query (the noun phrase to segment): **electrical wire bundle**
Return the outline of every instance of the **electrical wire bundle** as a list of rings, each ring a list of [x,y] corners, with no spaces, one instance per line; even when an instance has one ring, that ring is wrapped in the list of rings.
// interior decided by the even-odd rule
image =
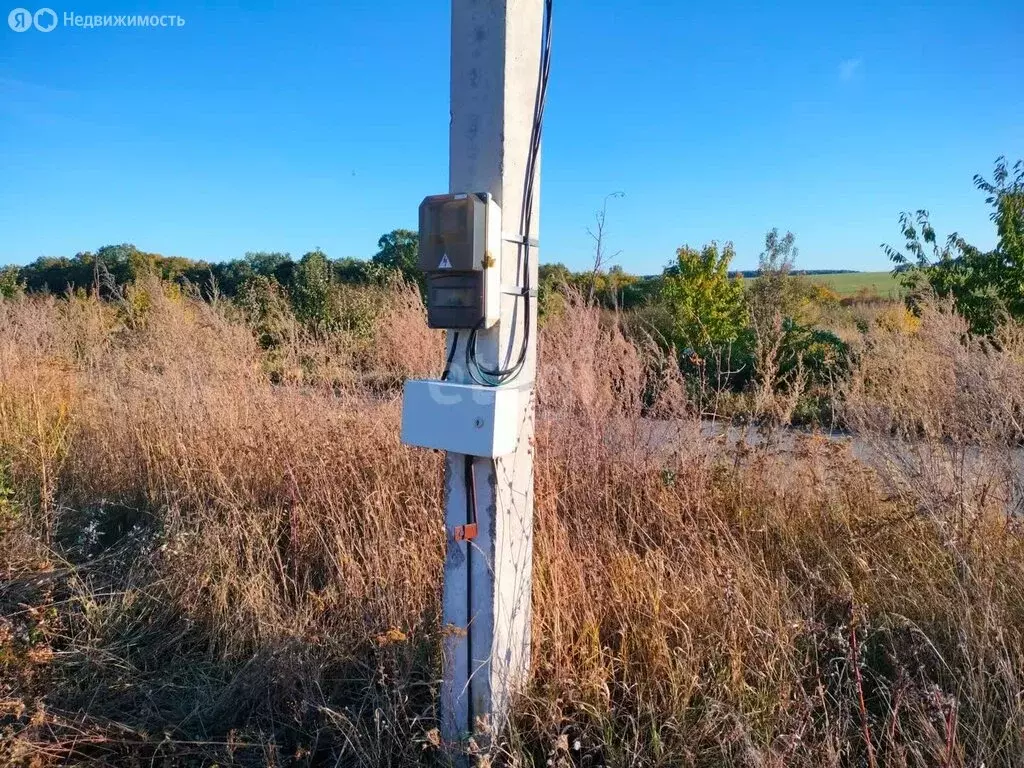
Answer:
[[[487,369],[478,359],[476,345],[480,325],[471,331],[466,346],[466,356],[467,370],[475,383],[487,386],[500,386],[516,378],[526,364],[532,328],[530,302],[533,297],[533,289],[530,283],[530,241],[537,163],[539,157],[548,84],[551,66],[551,49],[553,0],[545,0],[542,34],[539,82],[534,108],[534,115],[526,170],[525,191],[520,221],[520,230],[518,242],[522,248],[521,271],[520,280],[521,288],[515,295],[523,299],[524,317],[524,327],[519,354],[515,362],[509,366],[507,356],[505,365]],[[453,341],[452,351],[445,369],[449,368],[458,340],[457,336]]]

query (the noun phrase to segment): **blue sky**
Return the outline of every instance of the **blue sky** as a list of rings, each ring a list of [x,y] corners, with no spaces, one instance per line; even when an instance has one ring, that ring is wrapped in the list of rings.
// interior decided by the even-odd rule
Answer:
[[[982,196],[971,187],[973,173],[990,171],[996,156],[1024,157],[1024,6],[1019,0],[927,3],[742,3],[666,0],[556,0],[554,67],[545,132],[541,220],[542,260],[587,265],[593,247],[586,231],[607,193],[626,193],[608,204],[608,244],[630,272],[658,272],[680,244],[733,240],[739,269],[755,266],[765,230],[774,226],[795,231],[804,268],[888,269],[878,244],[898,241],[898,212],[926,206],[942,234],[955,229],[984,247],[995,241]],[[50,7],[62,14],[178,14],[186,20],[183,28],[72,28],[14,33],[0,17],[0,264],[94,249],[107,243],[132,242],[146,250],[210,260],[237,258],[248,250],[282,250],[298,255],[319,245],[333,257],[373,255],[378,235],[395,227],[414,227],[421,197],[447,190],[449,6],[445,0],[347,0],[342,3],[197,3],[159,0],[159,4],[98,3]]]

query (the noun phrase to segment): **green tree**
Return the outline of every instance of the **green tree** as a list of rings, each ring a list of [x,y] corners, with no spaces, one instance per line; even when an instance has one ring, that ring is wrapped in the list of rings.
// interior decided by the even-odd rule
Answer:
[[[685,246],[678,249],[675,261],[665,269],[662,277],[661,297],[672,318],[672,339],[680,348],[700,351],[734,342],[745,326],[747,315],[741,277],[729,278],[729,266],[735,254],[732,244],[727,242],[720,251],[717,243],[712,243],[699,250]]]
[[[289,253],[257,251],[255,252],[245,252],[245,261],[256,275],[260,275],[266,277],[276,277],[279,270],[287,263],[291,261]]]
[[[396,229],[380,237],[378,241],[378,251],[372,258],[373,263],[383,268],[400,272],[406,281],[422,283],[422,275],[418,265],[418,232],[402,229]]]
[[[21,277],[19,268],[13,265],[0,268],[0,298],[10,299],[19,297],[25,293],[25,284]]]
[[[549,317],[558,315],[564,307],[563,291],[572,284],[573,274],[563,263],[551,263],[538,265],[538,309],[539,319],[542,323]]]
[[[626,272],[620,265],[613,265],[608,271],[605,277],[604,289],[599,297],[602,304],[616,309],[625,308],[627,294],[631,296],[630,289],[639,282],[639,278]]]
[[[345,257],[334,262],[334,272],[337,279],[340,283],[351,285],[384,284],[395,274],[395,269],[384,266],[377,262],[350,257]]]
[[[105,271],[116,285],[123,285],[133,280],[140,275],[154,270],[154,254],[141,252],[134,244],[126,244],[104,246],[98,249],[95,255],[95,261],[100,271]]]
[[[97,286],[104,291],[112,286],[123,286],[146,274],[154,274],[167,280],[199,282],[209,274],[211,267],[207,264],[180,257],[167,257],[160,254],[142,251],[132,244],[104,245],[95,252],[80,252],[70,259],[65,257],[42,257],[23,268],[21,273],[29,292],[48,290],[61,293],[66,290],[87,289]]]
[[[844,373],[848,356],[845,344],[833,334],[813,327],[819,309],[836,296],[827,289],[815,285],[803,276],[792,274],[798,253],[793,233],[788,232],[782,237],[776,227],[765,235],[765,247],[759,258],[759,267],[756,277],[747,282],[747,303],[749,315],[749,330],[744,333],[738,358],[743,359],[744,375],[736,377],[735,383],[742,383],[752,391],[754,412],[761,420],[789,422],[796,407],[823,399],[822,388]]]
[[[220,291],[229,296],[237,296],[247,283],[256,277],[272,278],[283,287],[291,284],[296,266],[288,253],[259,251],[245,253],[244,259],[238,259],[214,265],[210,269]]]
[[[211,272],[218,289],[222,294],[233,297],[239,295],[246,283],[257,276],[248,260],[235,259],[230,261],[212,265]]]
[[[987,196],[985,202],[994,208],[990,217],[996,225],[998,243],[992,251],[983,251],[969,243],[956,232],[940,245],[926,209],[900,215],[900,226],[905,242],[901,250],[887,245],[882,247],[895,265],[895,272],[909,292],[909,301],[913,304],[922,289],[931,290],[941,297],[952,297],[959,312],[970,322],[973,332],[981,334],[991,333],[1004,313],[1024,319],[1024,163],[1017,161],[1011,168],[1003,156],[996,160],[992,181],[976,174],[974,185]]]
[[[236,300],[237,306],[241,309],[246,320],[264,349],[273,349],[279,347],[287,341],[292,328],[292,311],[281,287],[273,276],[260,274],[254,276],[243,285]]]
[[[998,239],[996,247],[984,260],[997,294],[1004,304],[1006,311],[1016,318],[1024,318],[1024,161],[1018,160],[1010,169],[1004,156],[996,160],[992,182],[979,175],[974,176],[975,186],[987,195],[985,202],[993,208],[990,218],[996,225]]]
[[[94,284],[96,276],[96,263],[94,254],[90,252],[80,252],[71,258],[63,257],[41,257],[24,267],[21,273],[29,292],[51,291],[56,293],[79,288],[87,288]]]
[[[317,330],[330,331],[334,325],[331,295],[333,280],[332,266],[328,258],[319,248],[304,255],[295,268],[291,292],[293,308],[297,318],[308,326]]]
[[[780,323],[784,317],[794,317],[797,287],[791,273],[799,251],[795,245],[795,236],[791,231],[780,237],[777,227],[766,233],[764,250],[760,255],[757,277],[749,282],[747,290],[747,299],[752,323],[755,327],[772,325]]]

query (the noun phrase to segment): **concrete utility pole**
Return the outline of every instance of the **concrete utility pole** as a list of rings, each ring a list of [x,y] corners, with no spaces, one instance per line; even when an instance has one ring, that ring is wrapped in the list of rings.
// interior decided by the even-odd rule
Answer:
[[[526,301],[509,293],[501,298],[501,317],[497,325],[480,333],[477,346],[482,363],[496,368],[515,360],[522,343],[527,305],[531,330],[526,362],[514,383],[530,386],[519,427],[516,452],[496,458],[474,458],[472,475],[479,526],[476,538],[457,542],[455,532],[467,522],[465,455],[447,453],[445,467],[446,524],[449,536],[444,578],[443,622],[447,628],[441,696],[442,736],[451,743],[473,733],[479,742],[505,725],[511,696],[525,683],[529,671],[533,534],[533,457],[534,407],[532,388],[536,369],[537,299]],[[539,81],[544,0],[452,0],[450,171],[451,193],[490,193],[502,210],[501,276],[504,287],[524,285],[522,237],[537,239],[539,198],[539,156],[536,164],[530,232],[520,233]],[[452,382],[471,383],[463,352],[468,333],[461,333],[450,375]],[[537,287],[538,249],[529,247],[528,284]]]

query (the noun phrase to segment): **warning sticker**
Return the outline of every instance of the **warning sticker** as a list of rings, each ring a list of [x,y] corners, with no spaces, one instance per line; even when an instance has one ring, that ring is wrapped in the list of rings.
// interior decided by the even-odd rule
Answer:
[[[442,257],[438,266],[438,269],[452,269],[452,265],[446,253]]]

